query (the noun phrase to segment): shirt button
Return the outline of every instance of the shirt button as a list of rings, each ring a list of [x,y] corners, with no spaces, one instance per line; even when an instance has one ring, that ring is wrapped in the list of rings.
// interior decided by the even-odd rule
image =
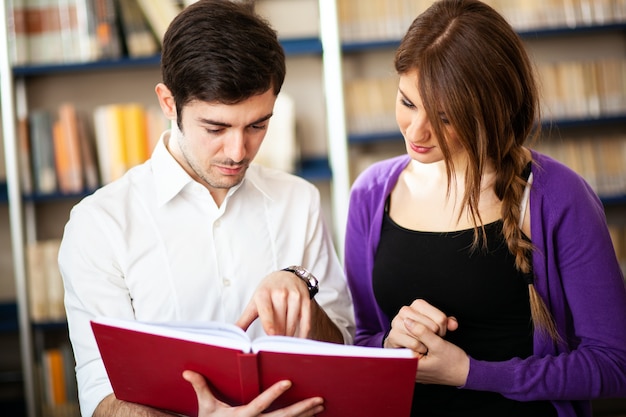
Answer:
[[[231,285],[231,281],[229,279],[225,278],[221,281],[223,282],[223,286],[228,287]]]
[[[216,220],[214,223],[214,227],[217,228],[218,228],[222,225],[221,224],[220,220]]]

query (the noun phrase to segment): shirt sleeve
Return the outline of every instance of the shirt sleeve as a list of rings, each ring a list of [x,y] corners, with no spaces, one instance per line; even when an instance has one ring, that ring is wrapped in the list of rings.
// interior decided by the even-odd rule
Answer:
[[[59,267],[64,280],[65,292],[65,304],[70,337],[76,361],[76,374],[81,412],[82,416],[91,416],[102,399],[113,392],[90,326],[90,320],[99,315],[132,318],[133,314],[130,298],[116,261],[115,249],[122,247],[111,240],[112,233],[107,233],[103,217],[95,215],[91,206],[79,205],[72,210],[69,221],[66,225],[59,253]]]
[[[324,221],[321,209],[319,193],[316,188],[313,192],[312,202],[309,206],[307,233],[307,239],[303,256],[302,265],[309,269],[319,281],[320,292],[315,296],[317,302],[341,332],[345,344],[353,344],[355,327],[352,300],[331,235]]]

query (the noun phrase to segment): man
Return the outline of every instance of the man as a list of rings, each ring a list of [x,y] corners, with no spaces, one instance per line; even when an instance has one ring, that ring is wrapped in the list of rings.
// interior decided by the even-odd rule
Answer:
[[[184,9],[173,21],[164,37],[161,62],[163,82],[155,87],[163,113],[176,124],[172,131],[164,132],[149,161],[129,171],[124,177],[100,189],[75,207],[66,226],[58,260],[66,288],[65,301],[72,344],[75,354],[81,411],[84,416],[146,416],[167,415],[149,408],[115,399],[88,322],[96,316],[130,318],[143,321],[232,321],[255,337],[264,332],[351,344],[354,325],[351,301],[332,242],[322,220],[318,190],[298,177],[250,164],[262,143],[285,73],[284,53],[273,30],[244,6],[224,0],[202,0]],[[234,410],[215,399],[202,376],[187,370],[184,375],[197,392],[200,415],[257,415],[290,386],[288,382],[279,382],[250,403]],[[282,415],[310,416],[322,411],[321,398],[312,398],[278,411]],[[301,265],[319,279],[319,295],[315,286]]]

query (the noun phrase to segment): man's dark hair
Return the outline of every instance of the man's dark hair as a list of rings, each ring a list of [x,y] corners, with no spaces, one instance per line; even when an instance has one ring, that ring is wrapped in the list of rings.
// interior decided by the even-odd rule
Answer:
[[[184,9],[171,23],[163,38],[161,65],[163,82],[171,92],[176,103],[179,121],[183,106],[194,100],[227,104],[235,104],[252,96],[263,93],[272,88],[275,94],[279,93],[285,77],[285,55],[275,32],[266,21],[257,15],[245,4],[224,0],[200,0]]]

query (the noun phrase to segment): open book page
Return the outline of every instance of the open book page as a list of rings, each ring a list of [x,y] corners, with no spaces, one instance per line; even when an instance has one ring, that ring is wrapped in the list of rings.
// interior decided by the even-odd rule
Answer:
[[[335,356],[376,357],[409,358],[413,356],[412,352],[407,349],[387,349],[338,344],[285,336],[263,336],[251,341],[248,335],[240,328],[230,323],[214,322],[144,322],[104,317],[99,317],[94,322],[152,334],[240,350],[245,353],[264,351]]]
[[[251,341],[247,334],[240,328],[232,324],[211,321],[207,322],[146,322],[106,317],[97,317],[93,322],[116,327],[157,335],[206,344],[220,346],[239,350],[248,354],[251,350]]]
[[[257,353],[261,351],[285,353],[311,354],[329,356],[375,357],[388,358],[409,358],[413,357],[412,351],[408,349],[388,349],[349,345],[344,345],[307,339],[283,336],[263,336],[254,340],[252,344],[252,349],[253,353]]]

